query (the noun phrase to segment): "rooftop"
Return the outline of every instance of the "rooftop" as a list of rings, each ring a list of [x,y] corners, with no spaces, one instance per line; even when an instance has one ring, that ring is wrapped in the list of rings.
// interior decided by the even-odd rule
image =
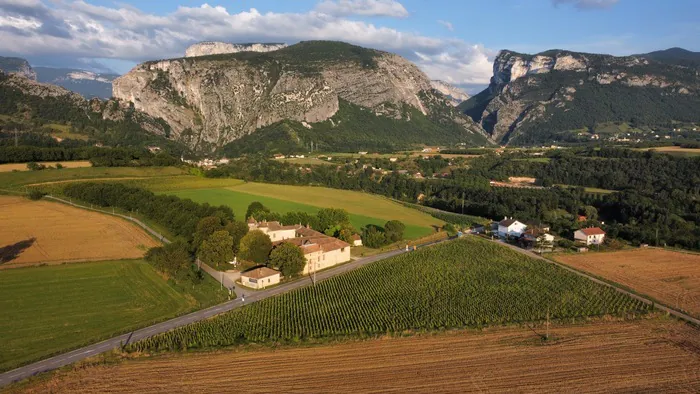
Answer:
[[[270,277],[279,274],[280,272],[270,268],[266,267],[260,267],[248,271],[241,274],[243,276],[250,278],[256,279],[260,279]]]
[[[586,236],[599,235],[606,235],[605,231],[598,227],[591,227],[587,228],[580,229],[581,233],[582,231]]]

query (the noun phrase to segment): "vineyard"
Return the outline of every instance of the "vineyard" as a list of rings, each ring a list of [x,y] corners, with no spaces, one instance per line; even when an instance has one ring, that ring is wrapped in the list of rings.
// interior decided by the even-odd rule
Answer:
[[[592,316],[646,313],[650,306],[540,260],[528,258],[516,252],[484,240],[470,237],[391,258],[304,288],[256,303],[209,320],[192,324],[130,345],[128,350],[135,351],[220,347],[249,342],[294,342],[307,339],[342,336],[371,335],[408,330],[429,330],[458,327],[477,327],[545,320],[548,313],[553,320],[575,319]]]

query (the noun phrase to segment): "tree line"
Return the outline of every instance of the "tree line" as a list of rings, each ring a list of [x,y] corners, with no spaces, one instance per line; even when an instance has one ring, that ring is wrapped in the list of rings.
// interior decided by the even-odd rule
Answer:
[[[127,148],[78,147],[46,147],[24,146],[0,146],[0,164],[7,163],[20,163],[44,161],[63,161],[88,160],[96,167],[155,166],[173,166],[181,163],[178,159],[164,152],[154,154],[146,150]]]

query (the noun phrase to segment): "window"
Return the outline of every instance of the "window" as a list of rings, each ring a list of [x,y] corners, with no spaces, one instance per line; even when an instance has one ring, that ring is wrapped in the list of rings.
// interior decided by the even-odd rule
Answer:
[[[341,253],[345,251],[345,248],[341,248]]]

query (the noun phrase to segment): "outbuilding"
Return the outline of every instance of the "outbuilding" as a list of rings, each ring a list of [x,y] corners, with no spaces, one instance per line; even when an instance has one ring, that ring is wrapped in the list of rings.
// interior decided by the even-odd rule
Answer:
[[[241,274],[241,284],[247,287],[255,289],[260,289],[280,283],[281,278],[280,276],[280,272],[266,267],[260,267],[248,271]]]

